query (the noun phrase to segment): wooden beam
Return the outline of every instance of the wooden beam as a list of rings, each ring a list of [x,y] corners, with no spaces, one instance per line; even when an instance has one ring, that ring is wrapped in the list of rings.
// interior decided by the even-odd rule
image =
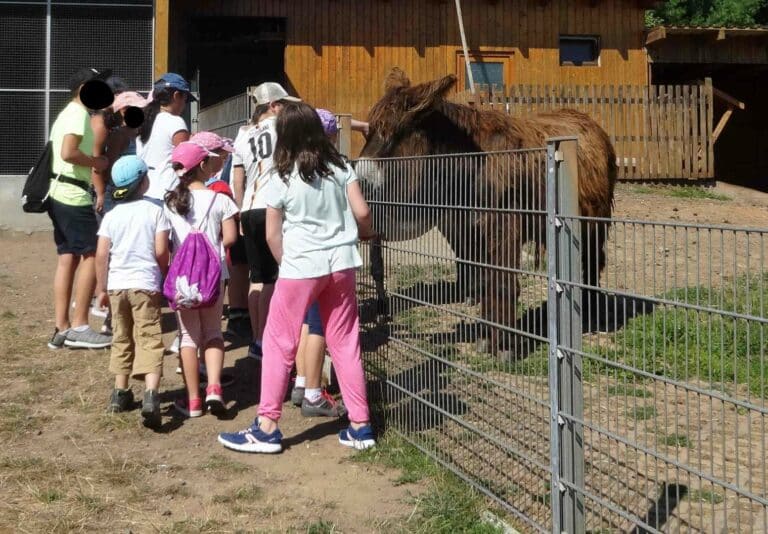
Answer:
[[[661,40],[666,39],[667,35],[666,28],[662,26],[654,28],[647,33],[646,38],[645,44],[647,45]]]
[[[716,127],[713,132],[712,136],[712,140],[713,144],[715,143],[724,129],[732,114],[734,109],[733,106],[729,106],[728,108],[720,119]]]
[[[737,108],[745,111],[746,107],[745,103],[740,101],[734,97],[723,91],[717,88],[712,87],[713,95],[719,98],[724,101],[730,106]],[[704,80],[699,79],[698,82],[701,86],[705,84]]]
[[[155,0],[154,5],[154,63],[153,67],[154,79],[156,80],[163,74],[168,71],[169,29],[169,0]]]

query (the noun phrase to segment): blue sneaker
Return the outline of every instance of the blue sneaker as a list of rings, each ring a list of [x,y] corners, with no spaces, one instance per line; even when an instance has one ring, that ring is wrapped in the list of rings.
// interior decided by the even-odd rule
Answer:
[[[375,440],[372,428],[370,425],[366,425],[356,430],[351,426],[339,432],[339,443],[345,446],[359,450],[367,449],[375,446]]]
[[[221,433],[218,437],[218,441],[227,448],[241,452],[262,453],[278,453],[282,451],[281,441],[283,436],[278,428],[270,434],[267,434],[260,429],[256,420],[251,427],[241,431],[233,433]]]
[[[251,342],[249,346],[248,357],[252,358],[261,363],[263,352],[262,354],[262,349],[261,345],[255,342]]]

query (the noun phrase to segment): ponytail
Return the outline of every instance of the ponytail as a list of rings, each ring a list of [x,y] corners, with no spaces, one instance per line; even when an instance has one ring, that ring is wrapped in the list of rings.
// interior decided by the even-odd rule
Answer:
[[[139,137],[142,143],[146,143],[150,136],[156,118],[160,111],[162,105],[168,105],[172,102],[173,94],[177,91],[172,88],[161,88],[153,90],[152,101],[144,109],[144,120],[139,130]]]
[[[191,211],[193,203],[193,198],[188,184],[193,181],[196,171],[194,169],[179,177],[179,183],[175,189],[167,192],[164,197],[165,202],[169,208],[181,216],[186,217]],[[184,168],[180,163],[174,163],[173,166],[174,171],[178,171]]]

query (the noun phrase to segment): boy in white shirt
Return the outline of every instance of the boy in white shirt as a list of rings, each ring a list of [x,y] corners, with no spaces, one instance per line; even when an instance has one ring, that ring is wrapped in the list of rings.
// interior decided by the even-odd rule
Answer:
[[[161,337],[162,280],[168,268],[170,224],[161,207],[143,197],[149,186],[147,165],[138,156],[123,156],[112,167],[112,180],[115,186],[113,197],[117,205],[104,216],[99,232],[96,260],[99,303],[104,307],[109,301],[113,316],[113,340],[109,370],[115,374],[115,383],[108,409],[110,413],[124,412],[133,406],[133,394],[129,386],[129,377],[145,380],[145,391],[141,413],[145,425],[156,429],[161,423],[158,389],[162,370],[163,348]]]

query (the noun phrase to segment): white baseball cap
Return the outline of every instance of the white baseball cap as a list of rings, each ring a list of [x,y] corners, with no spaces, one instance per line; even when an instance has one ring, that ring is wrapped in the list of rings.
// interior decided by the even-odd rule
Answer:
[[[265,82],[255,87],[250,96],[255,99],[257,105],[266,104],[270,104],[277,101],[283,100],[293,102],[301,102],[302,100],[296,97],[290,96],[282,86],[275,82]]]

